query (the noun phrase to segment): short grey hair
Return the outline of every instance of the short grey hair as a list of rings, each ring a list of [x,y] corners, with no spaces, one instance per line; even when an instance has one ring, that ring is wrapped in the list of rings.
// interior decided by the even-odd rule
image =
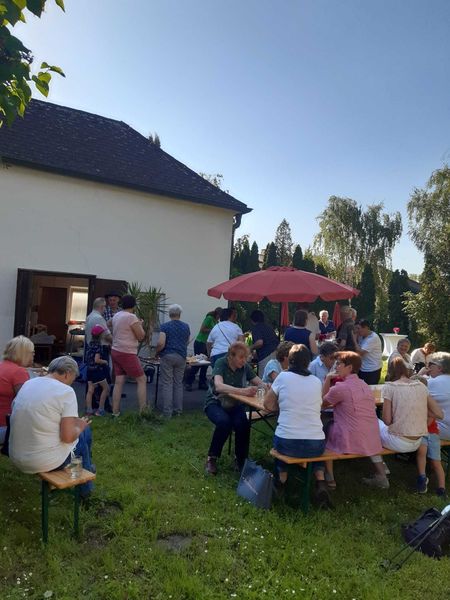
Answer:
[[[68,373],[74,373],[77,377],[79,374],[79,369],[78,364],[72,357],[68,356],[61,356],[52,360],[48,367],[48,373],[56,373],[60,375],[64,375]]]
[[[428,360],[428,364],[433,363],[441,368],[443,374],[450,374],[450,353],[444,352],[435,352],[429,356]]]
[[[321,318],[323,314],[325,314],[329,315],[329,312],[326,310],[321,310],[319,313],[319,317]]]
[[[106,305],[106,301],[104,297],[99,297],[95,299],[93,303],[93,309],[95,310],[104,305]]]
[[[173,304],[169,306],[168,311],[169,317],[171,318],[180,316],[182,312],[182,308],[180,305],[176,304]]]

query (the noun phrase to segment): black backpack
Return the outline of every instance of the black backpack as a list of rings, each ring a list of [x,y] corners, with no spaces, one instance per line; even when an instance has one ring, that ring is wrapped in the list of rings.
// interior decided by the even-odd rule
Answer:
[[[423,512],[421,516],[414,522],[403,526],[402,531],[403,537],[408,544],[416,549],[429,556],[435,558],[440,558],[448,553],[450,546],[450,512],[444,515],[438,510],[434,508],[430,508]]]

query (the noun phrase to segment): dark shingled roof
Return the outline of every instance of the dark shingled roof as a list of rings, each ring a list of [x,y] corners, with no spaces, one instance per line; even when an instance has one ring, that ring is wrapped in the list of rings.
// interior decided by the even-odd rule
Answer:
[[[123,122],[75,109],[32,99],[23,119],[17,118],[12,127],[3,126],[0,130],[0,158],[5,163],[12,163],[71,176],[168,196],[231,210],[237,214],[251,212],[246,205],[213,185],[183,164],[150,142],[142,135]]]

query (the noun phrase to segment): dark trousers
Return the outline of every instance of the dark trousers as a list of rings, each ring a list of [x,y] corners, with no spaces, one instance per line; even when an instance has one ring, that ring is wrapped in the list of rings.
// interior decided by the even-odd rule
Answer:
[[[359,371],[358,376],[363,380],[369,385],[377,385],[379,381],[381,373],[381,368],[375,371],[369,372],[367,372]]]
[[[188,370],[185,377],[185,383],[191,385],[194,381],[198,371],[200,371],[199,378],[199,385],[206,385],[207,381],[206,372],[207,374],[208,365],[199,367],[199,366],[190,367]],[[194,355],[202,354],[207,355],[207,350],[206,343],[194,341]]]
[[[239,466],[243,466],[245,460],[248,456],[250,433],[250,425],[244,409],[241,405],[237,405],[229,410],[224,410],[219,404],[210,404],[205,410],[207,417],[216,426],[214,431],[209,450],[208,455],[212,457],[219,458],[221,455],[222,449],[231,432],[235,430],[235,454]]]

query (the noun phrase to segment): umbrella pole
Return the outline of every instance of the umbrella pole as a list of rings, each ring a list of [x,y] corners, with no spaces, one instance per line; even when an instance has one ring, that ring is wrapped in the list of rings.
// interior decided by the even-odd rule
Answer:
[[[278,340],[281,341],[282,320],[282,302],[280,302],[279,305],[279,327],[278,336]]]

